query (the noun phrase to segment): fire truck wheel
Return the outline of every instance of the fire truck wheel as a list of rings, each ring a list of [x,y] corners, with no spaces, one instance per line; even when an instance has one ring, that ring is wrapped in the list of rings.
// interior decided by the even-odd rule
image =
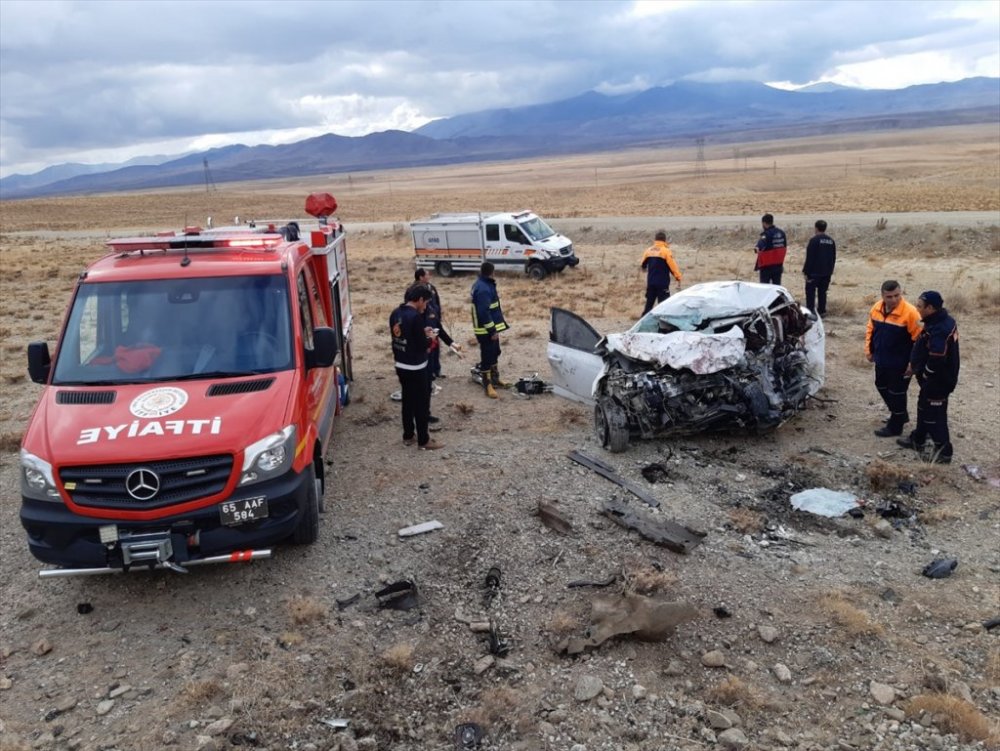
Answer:
[[[290,537],[293,544],[304,545],[312,544],[318,539],[320,503],[317,487],[317,479],[314,465],[310,465],[306,482],[307,492],[306,507],[297,527]]]
[[[444,261],[436,263],[436,272],[439,277],[449,277],[453,276],[454,272],[453,268],[450,262],[442,262]]]

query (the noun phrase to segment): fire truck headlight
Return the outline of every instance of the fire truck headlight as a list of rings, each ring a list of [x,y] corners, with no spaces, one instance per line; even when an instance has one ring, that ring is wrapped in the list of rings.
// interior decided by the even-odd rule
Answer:
[[[54,482],[51,464],[23,449],[20,453],[21,479],[21,489],[23,497],[39,500],[61,502],[61,498]]]
[[[245,450],[240,485],[244,486],[267,480],[281,475],[290,468],[294,454],[296,438],[296,430],[294,425],[289,425],[280,431],[254,443]]]

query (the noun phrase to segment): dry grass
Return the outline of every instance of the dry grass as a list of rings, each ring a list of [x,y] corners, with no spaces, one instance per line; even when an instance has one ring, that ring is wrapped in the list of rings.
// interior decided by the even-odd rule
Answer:
[[[415,652],[414,645],[404,642],[400,642],[389,647],[380,654],[380,658],[383,664],[392,670],[404,673],[410,672],[415,664],[414,656]]]
[[[677,577],[671,573],[647,567],[639,569],[628,571],[626,575],[626,586],[628,590],[643,595],[651,595],[669,588],[677,583]]]
[[[328,607],[321,602],[311,597],[305,596],[295,596],[288,601],[287,606],[288,615],[293,624],[300,625],[320,620],[324,620],[328,614]]]
[[[580,409],[576,407],[567,406],[565,407],[561,407],[558,412],[558,419],[561,424],[583,424],[585,421],[583,415],[581,415]]]
[[[462,402],[458,402],[453,405],[454,411],[465,417],[471,417],[475,411],[474,405]]]
[[[926,524],[934,524],[957,520],[962,516],[953,509],[941,505],[937,505],[925,511],[919,513],[920,521]]]
[[[297,631],[284,631],[278,638],[279,645],[286,648],[297,647],[304,643],[306,640],[304,635]]]
[[[743,534],[759,533],[764,527],[764,516],[760,513],[744,507],[732,508],[728,513],[730,526],[735,530]]]
[[[0,452],[17,452],[20,448],[22,435],[20,431],[5,431],[0,436]]]
[[[895,490],[900,483],[911,479],[911,475],[905,468],[876,458],[866,468],[865,473],[872,490],[879,491]]]
[[[881,636],[884,632],[884,626],[872,620],[868,613],[849,602],[842,592],[830,592],[822,596],[819,601],[820,606],[850,637],[863,636]]]
[[[184,684],[180,692],[181,698],[188,704],[192,705],[201,704],[217,697],[223,693],[223,686],[218,680],[212,679],[206,679],[204,680],[192,680]]]
[[[748,685],[738,677],[730,675],[706,691],[706,697],[709,701],[731,707],[744,707],[750,709],[757,709],[766,705],[766,701],[759,689]]]
[[[508,687],[497,687],[484,690],[479,698],[479,706],[461,714],[461,722],[476,722],[486,729],[502,720],[504,724],[513,725],[517,719],[517,714],[521,711],[529,711],[528,697],[521,691]]]
[[[551,633],[558,635],[565,635],[573,632],[577,630],[579,626],[579,621],[572,613],[561,609],[554,612],[547,625],[547,630]]]
[[[925,693],[911,698],[902,706],[909,717],[917,717],[924,711],[931,715],[936,726],[945,732],[956,734],[967,742],[984,741],[988,748],[1000,749],[1000,729],[996,722],[992,722],[973,705],[961,698],[942,693]]]

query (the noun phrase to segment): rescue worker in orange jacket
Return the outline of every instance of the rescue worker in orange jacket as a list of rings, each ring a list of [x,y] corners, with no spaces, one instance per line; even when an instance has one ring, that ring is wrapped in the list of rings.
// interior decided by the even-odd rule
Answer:
[[[667,299],[670,294],[669,289],[671,273],[677,281],[679,289],[682,276],[674,259],[664,231],[658,231],[654,238],[654,244],[645,250],[641,261],[640,268],[646,271],[647,278],[645,304],[642,315],[648,313],[654,305]]]
[[[903,298],[900,283],[894,280],[886,280],[881,286],[881,299],[871,308],[867,325],[865,344],[865,353],[868,361],[875,363],[875,386],[890,412],[886,425],[874,431],[877,437],[901,436],[905,424],[909,419],[907,407],[907,393],[911,377],[907,371],[914,342],[920,334],[919,314],[914,306]]]

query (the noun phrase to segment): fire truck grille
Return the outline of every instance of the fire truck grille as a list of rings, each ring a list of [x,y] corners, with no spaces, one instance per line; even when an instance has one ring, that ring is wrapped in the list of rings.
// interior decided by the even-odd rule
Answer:
[[[114,403],[116,396],[116,392],[112,391],[91,392],[77,391],[58,391],[56,394],[56,403],[69,405],[73,404],[77,405],[108,404]]]
[[[230,454],[144,463],[65,467],[60,470],[60,478],[73,502],[82,506],[134,510],[156,509],[191,501],[220,493],[226,485],[232,471],[233,458]]]
[[[267,378],[249,381],[221,383],[211,385],[206,393],[208,397],[250,393],[265,390],[271,386],[275,380],[274,378]]]

